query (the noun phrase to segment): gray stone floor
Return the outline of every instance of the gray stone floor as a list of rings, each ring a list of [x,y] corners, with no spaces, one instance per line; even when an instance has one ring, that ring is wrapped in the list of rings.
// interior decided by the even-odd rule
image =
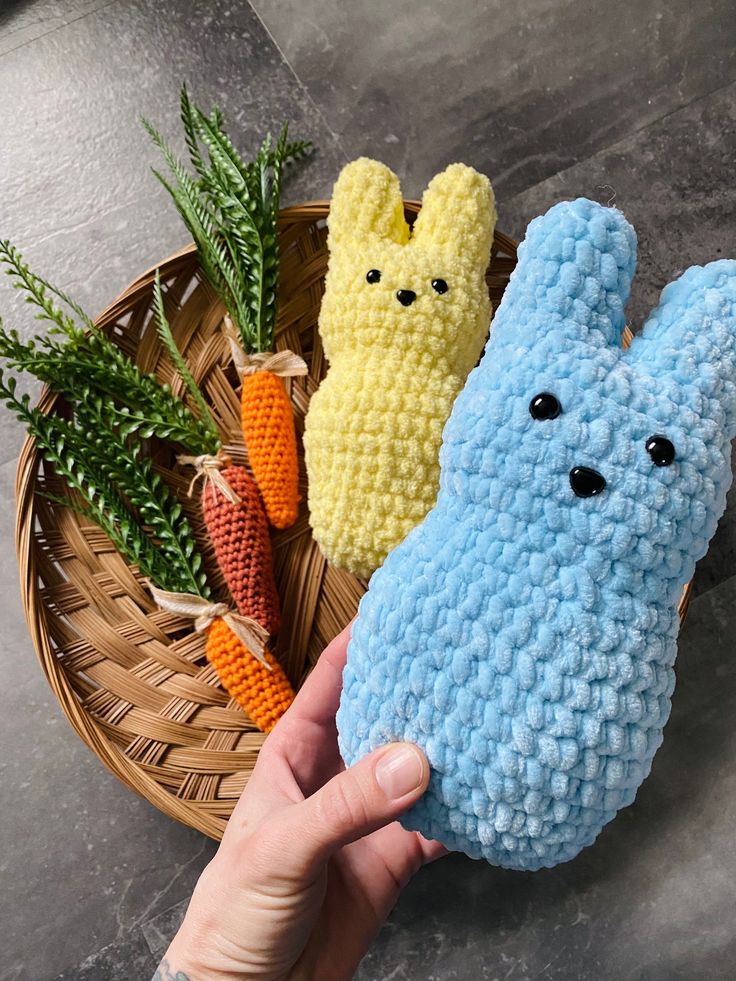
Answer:
[[[689,264],[736,253],[736,23],[730,1],[522,0],[481,4],[467,0],[376,0],[368,5],[349,0],[206,0],[3,0],[0,11],[0,232],[21,246],[34,266],[73,292],[92,312],[104,306],[138,271],[183,243],[182,229],[147,167],[157,162],[137,119],[143,113],[174,135],[177,86],[186,77],[199,99],[220,101],[245,147],[286,117],[321,149],[287,193],[288,201],[327,195],[342,162],[363,152],[384,159],[400,172],[407,194],[417,194],[431,174],[455,158],[474,164],[492,176],[499,201],[500,227],[518,237],[531,217],[561,198],[582,194],[616,202],[638,226],[641,265],[630,311],[637,325],[665,282]],[[575,863],[533,875],[506,873],[454,856],[426,870],[411,884],[358,974],[360,981],[528,981],[532,979],[666,981],[736,978],[736,730],[736,497],[734,493],[709,554],[697,570],[697,593],[681,641],[673,715],[652,773],[635,802]],[[14,464],[22,434],[6,414],[0,422],[0,619],[3,626],[0,779],[1,981],[134,981],[149,978],[213,844],[169,820],[117,783],[69,730],[35,661],[20,607],[12,545]],[[29,329],[17,297],[1,283],[0,311],[8,323]]]

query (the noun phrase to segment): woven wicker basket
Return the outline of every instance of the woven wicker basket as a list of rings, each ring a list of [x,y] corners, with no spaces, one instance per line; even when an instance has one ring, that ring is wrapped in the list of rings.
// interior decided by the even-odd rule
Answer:
[[[43,463],[32,440],[26,442],[19,462],[17,540],[23,602],[34,643],[46,675],[71,724],[87,744],[122,781],[171,816],[218,839],[254,765],[264,737],[219,686],[215,672],[205,659],[203,637],[191,631],[190,623],[156,609],[136,570],[128,567],[102,532],[68,509],[52,503],[37,492],[60,489],[58,479]],[[273,536],[276,575],[284,617],[276,651],[294,684],[300,686],[325,645],[352,619],[365,586],[360,580],[327,566],[312,538],[304,503],[296,526]],[[235,462],[246,462],[240,431],[237,380],[220,327],[224,309],[200,273],[193,246],[160,264],[168,315],[177,344],[210,402]],[[281,291],[276,346],[300,353],[309,365],[309,376],[289,381],[299,433],[309,401],[326,368],[316,328],[327,264],[326,229],[327,201],[282,210],[280,217]],[[153,270],[138,278],[96,321],[143,368],[182,393],[183,389],[151,323]],[[151,451],[164,476],[178,490],[205,554],[212,582],[222,587],[202,526],[197,499],[187,499],[187,479],[175,469],[170,449],[153,444]],[[494,309],[498,304],[516,260],[515,242],[496,232],[487,280]],[[46,413],[59,410],[60,400],[47,390],[39,403]],[[418,202],[405,202],[409,222],[419,211]],[[301,496],[306,500],[306,478],[301,460]]]

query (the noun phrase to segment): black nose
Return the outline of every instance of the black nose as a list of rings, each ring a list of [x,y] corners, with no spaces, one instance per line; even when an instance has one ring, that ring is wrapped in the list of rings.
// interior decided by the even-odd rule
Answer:
[[[575,494],[580,497],[591,497],[599,494],[606,488],[606,480],[598,471],[585,467],[574,467],[570,472],[570,483]]]
[[[416,298],[416,292],[409,290],[399,289],[396,294],[399,301],[403,306],[410,306]]]

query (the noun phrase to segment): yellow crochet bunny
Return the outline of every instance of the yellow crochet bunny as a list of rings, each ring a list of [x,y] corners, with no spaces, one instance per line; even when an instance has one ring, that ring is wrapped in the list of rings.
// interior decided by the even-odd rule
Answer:
[[[304,444],[309,482],[309,504],[313,533],[329,561],[366,578],[434,505],[438,487],[441,434],[453,403],[480,354],[488,331],[491,310],[485,278],[495,222],[494,199],[489,179],[463,164],[454,164],[433,179],[424,193],[421,211],[410,235],[397,177],[381,163],[363,157],[345,166],[336,183],[328,221],[330,260],[318,327],[330,370],[311,401],[305,424]]]

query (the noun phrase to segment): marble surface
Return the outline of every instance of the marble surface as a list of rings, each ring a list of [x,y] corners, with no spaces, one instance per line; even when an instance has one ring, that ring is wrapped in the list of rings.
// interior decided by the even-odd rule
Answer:
[[[351,152],[379,156],[400,171],[408,191],[416,194],[436,171],[458,158],[487,172],[504,198],[546,178],[736,78],[736,22],[730,0],[655,2],[651,0],[524,0],[510,3],[503,0],[372,0],[253,0],[253,4],[332,128]]]
[[[181,245],[187,236],[147,168],[158,161],[137,120],[144,113],[174,138],[177,86],[185,77],[200,100],[221,102],[243,146],[285,118],[322,149],[287,190],[286,201],[326,195],[343,160],[365,152],[394,164],[411,195],[448,161],[461,158],[486,170],[497,187],[501,228],[519,236],[529,218],[563,197],[584,194],[622,206],[639,231],[640,268],[630,309],[636,327],[665,282],[687,265],[734,252],[736,237],[735,149],[736,27],[728,0],[686,3],[526,0],[478,5],[467,0],[395,1],[271,0],[188,2],[184,0],[5,0],[0,15],[0,235],[13,238],[36,267],[97,312],[142,269]],[[673,714],[650,778],[634,803],[573,864],[533,875],[506,873],[454,855],[423,871],[408,888],[357,974],[359,981],[577,981],[731,981],[736,974],[736,851],[732,844],[736,810],[736,642],[736,491],[708,555],[698,567],[695,598],[682,637]],[[0,782],[0,919],[3,937],[0,981],[130,981],[149,978],[179,920],[196,877],[213,852],[214,844],[166,818],[111,777],[68,727],[36,663],[20,607],[13,549],[13,475],[21,433],[6,414],[0,423],[0,616],[3,625]],[[0,314],[23,331],[29,320],[3,277],[0,281]]]
[[[0,25],[0,42],[39,31],[38,37],[0,53],[0,134],[13,134],[0,145],[0,233],[20,247],[30,266],[69,292],[94,316],[138,274],[187,243],[188,235],[167,194],[150,172],[162,159],[139,121],[144,115],[183,153],[178,116],[178,90],[184,79],[202,106],[220,105],[240,146],[250,151],[257,147],[266,130],[277,131],[287,119],[293,135],[311,139],[320,149],[284,186],[284,203],[327,195],[344,158],[317,109],[293,75],[249,5],[218,0],[194,6],[185,0],[131,0],[109,3],[75,0],[17,5],[20,28],[8,11]],[[3,276],[0,280],[0,306],[4,320],[23,332],[36,326]],[[15,457],[15,445],[7,425],[0,427],[0,461]]]

